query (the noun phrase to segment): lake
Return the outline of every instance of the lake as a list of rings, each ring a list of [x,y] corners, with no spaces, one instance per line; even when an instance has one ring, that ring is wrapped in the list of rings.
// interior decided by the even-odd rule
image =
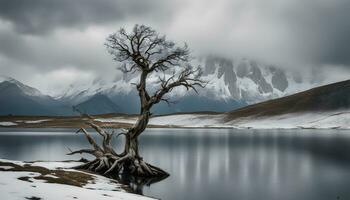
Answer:
[[[315,200],[350,199],[350,131],[328,130],[258,130],[210,129],[149,129],[140,137],[140,152],[146,161],[160,167],[170,173],[170,177],[151,185],[138,188],[137,192],[145,195],[167,200],[203,200],[208,199],[223,200],[227,199],[248,200]],[[78,159],[82,156],[66,156],[69,147],[73,150],[89,146],[82,134],[76,135],[74,129],[0,129],[0,158],[19,160],[57,160]],[[117,149],[121,150],[122,137],[114,143]]]

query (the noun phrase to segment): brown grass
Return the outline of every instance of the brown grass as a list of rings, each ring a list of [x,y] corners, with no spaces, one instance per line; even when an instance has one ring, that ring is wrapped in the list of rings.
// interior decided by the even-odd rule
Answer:
[[[81,187],[85,186],[85,185],[94,180],[93,176],[82,172],[73,171],[55,170],[50,170],[46,168],[38,166],[33,166],[29,164],[26,164],[22,166],[13,163],[7,162],[0,162],[0,166],[9,166],[13,168],[9,169],[1,169],[0,167],[0,171],[14,171],[19,172],[23,171],[28,172],[39,173],[40,175],[34,177],[34,179],[40,180],[44,180],[49,183],[52,183],[69,185]],[[24,176],[23,177],[19,177],[18,179],[24,181],[32,182],[30,177]],[[51,177],[46,175],[51,175],[56,177],[58,178]]]
[[[272,100],[267,101],[249,106],[236,110],[226,113],[225,121],[229,121],[238,118],[242,117],[257,116],[271,116],[292,113],[311,111],[318,111],[333,110],[350,107],[350,80],[340,82],[319,87],[315,88],[288,96]]]
[[[75,116],[71,116],[63,117],[65,116],[58,117],[46,116],[0,116],[0,122],[13,122],[17,124],[13,126],[0,126],[0,127],[13,128],[80,128],[82,127],[87,128],[91,128],[85,123],[92,119],[85,117]],[[119,128],[130,128],[134,125],[131,123],[126,123],[104,122],[94,121],[94,123],[102,127]],[[122,117],[125,119],[129,119],[137,117],[137,115],[117,114],[105,114],[103,115],[97,115],[92,118],[100,118],[98,119],[117,117]],[[152,125],[148,125],[148,128],[178,128],[175,126]],[[27,121],[35,121],[37,120],[48,120],[38,123],[24,123]],[[213,113],[206,113],[209,114],[215,114]],[[192,112],[187,114],[193,114]],[[17,122],[19,121],[24,121],[24,122]],[[199,113],[202,114],[204,113]]]

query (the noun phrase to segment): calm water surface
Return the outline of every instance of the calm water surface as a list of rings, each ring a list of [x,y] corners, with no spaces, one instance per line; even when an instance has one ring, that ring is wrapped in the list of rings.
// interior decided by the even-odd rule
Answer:
[[[145,195],[167,200],[185,200],[226,199],[249,200],[315,200],[350,199],[350,132],[346,131],[326,130],[322,131],[312,130],[295,130],[289,131],[273,130],[255,131],[251,130],[207,129],[194,130],[190,129],[149,129],[142,135],[140,143],[142,154],[145,160],[167,171],[172,175],[164,180],[151,185],[139,188],[138,192]],[[67,147],[74,149],[89,147],[82,135],[73,134],[75,130],[63,129],[30,130],[26,129],[0,129],[0,158],[23,160],[61,160],[79,158],[65,155],[68,151]],[[120,149],[121,138],[115,142],[116,149]]]

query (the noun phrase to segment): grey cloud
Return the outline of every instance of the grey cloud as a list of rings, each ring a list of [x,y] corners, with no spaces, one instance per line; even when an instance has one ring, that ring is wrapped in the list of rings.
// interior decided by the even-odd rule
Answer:
[[[241,0],[231,1],[227,0],[209,1],[204,2],[198,0],[194,0],[196,3],[179,11],[173,22],[173,26],[170,32],[175,38],[179,37],[183,40],[187,41],[197,50],[207,53],[215,53],[222,54],[226,56],[241,56],[251,58],[256,58],[260,60],[272,63],[285,64],[289,66],[323,65],[325,64],[350,66],[350,19],[350,12],[347,11],[350,6],[350,1],[346,0],[336,0],[332,1],[322,0],[317,1],[311,0],[269,0],[265,1],[255,0]]]
[[[269,0],[265,1],[255,0],[242,0],[232,1],[228,0],[208,1],[201,0],[183,1],[149,0],[142,1],[126,0],[61,0],[57,1],[39,0],[0,0],[0,19],[10,21],[17,32],[36,35],[45,34],[61,28],[70,28],[76,30],[87,28],[93,25],[106,26],[113,24],[126,24],[130,21],[149,24],[158,28],[160,32],[168,33],[172,38],[192,44],[195,51],[222,54],[226,56],[236,56],[255,57],[272,62],[320,64],[350,65],[350,47],[349,43],[350,25],[350,14],[347,10],[350,6],[350,1],[346,0],[329,1],[325,0],[316,1],[310,0]],[[14,46],[11,38],[6,42],[9,47]]]
[[[295,1],[287,10],[285,15],[286,19],[285,23],[290,26],[290,30],[296,34],[296,40],[299,40],[300,49],[304,50],[305,54],[312,54],[312,61],[316,64],[350,65],[350,19],[350,14],[348,10],[350,7],[350,1],[346,0],[324,1],[314,1],[309,0],[305,1]]]
[[[88,70],[97,76],[110,76],[117,65],[107,54],[103,45],[106,36],[121,26],[129,27],[136,23],[150,25],[161,33],[165,33],[168,38],[180,42],[187,42],[195,54],[216,54],[231,58],[238,57],[243,57],[255,59],[271,64],[284,65],[288,67],[309,66],[321,69],[323,65],[343,65],[345,70],[350,68],[350,23],[349,0],[265,0],[190,0],[169,1],[165,0],[0,0],[0,64],[12,67],[0,66],[0,74],[29,73],[48,73],[57,69],[70,67],[81,71]]]
[[[140,16],[151,14],[163,13],[166,9],[163,1],[159,0],[136,1],[122,0],[29,0],[0,0],[0,17],[13,23],[16,30],[21,33],[32,34],[44,34],[61,27],[84,28],[92,24],[102,24],[125,20],[127,17]],[[159,12],[152,13],[150,12],[157,11]]]

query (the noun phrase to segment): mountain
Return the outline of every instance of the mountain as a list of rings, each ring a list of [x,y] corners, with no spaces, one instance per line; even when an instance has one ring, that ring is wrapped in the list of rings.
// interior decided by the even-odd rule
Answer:
[[[22,83],[12,78],[6,77],[0,77],[0,115],[69,115],[73,114],[72,109],[62,104],[58,101],[49,96],[43,94],[38,90]]]
[[[178,113],[167,115],[152,115],[148,125],[155,127],[181,127],[204,128],[211,127],[215,128],[262,129],[350,129],[350,80],[347,80],[315,88],[288,96],[251,105],[225,113],[208,112],[186,113]],[[96,94],[90,99],[78,105],[79,109],[89,109],[83,111],[92,113],[103,111],[102,113],[112,110],[119,112],[119,107],[112,103],[109,98],[102,94]],[[138,116],[115,113],[113,114],[95,116],[94,120],[100,123],[105,123],[124,124],[131,124],[136,122]],[[11,122],[7,117],[0,122],[0,126],[13,126],[22,125],[17,122],[15,117]],[[53,127],[62,126],[62,121],[55,121],[54,118],[46,117],[54,123],[40,124],[40,126]],[[67,122],[73,118],[61,118],[73,127],[77,125]],[[27,117],[26,122],[23,121],[20,123],[31,124],[32,120]],[[201,104],[205,103],[196,98],[194,101]],[[91,109],[96,108],[96,111]]]
[[[203,111],[224,112],[267,100],[281,97],[320,85],[324,82],[313,70],[308,73],[300,73],[246,59],[230,59],[214,56],[207,56],[195,60],[193,64],[201,66],[203,70],[203,79],[208,81],[206,88],[198,88],[198,94],[181,87],[175,89],[167,96],[176,103],[168,105],[164,102],[155,105],[151,111],[155,114],[165,114],[177,112],[194,112]],[[0,97],[2,105],[0,111],[0,115],[14,114],[19,115],[75,115],[79,113],[73,111],[72,107],[78,108],[82,112],[86,112],[89,114],[97,114],[119,112],[134,114],[139,112],[139,98],[136,91],[134,83],[138,83],[138,77],[136,73],[129,75],[124,74],[122,77],[113,80],[99,79],[94,80],[90,83],[72,84],[62,93],[54,97],[43,94],[36,89],[26,85],[14,79],[4,77],[0,79],[1,86]],[[158,86],[156,77],[150,75],[147,88],[154,91]]]
[[[209,56],[197,59],[194,64],[199,65],[203,68],[203,79],[208,80],[209,83],[205,89],[200,88],[198,96],[195,92],[188,92],[183,88],[178,88],[172,92],[169,96],[178,103],[169,105],[163,102],[155,106],[152,112],[159,114],[164,114],[176,112],[186,112],[207,111],[224,112],[233,108],[239,108],[251,104],[267,100],[284,96],[320,85],[323,80],[319,80],[315,73],[306,74],[300,74],[297,72],[284,70],[275,66],[267,65],[246,59],[227,59],[215,56]],[[121,78],[109,81],[105,80],[94,80],[91,84],[76,85],[72,85],[62,94],[57,97],[57,99],[71,105],[76,105],[91,98],[96,94],[100,93],[106,96],[115,104],[123,108],[126,113],[139,113],[139,102],[135,87],[132,83],[136,83],[138,80],[137,74],[125,75]],[[152,89],[158,86],[151,83],[147,86]]]
[[[16,84],[10,81],[5,81],[0,83],[0,105],[1,103],[0,112],[3,115],[23,115],[27,114],[36,115],[53,114],[50,110],[43,107],[40,103],[33,100],[33,96],[28,95],[27,93],[23,91],[21,87],[20,87]]]
[[[317,74],[301,74],[297,71],[289,71],[276,66],[259,63],[253,60],[243,59],[237,59],[233,60],[212,56],[207,56],[199,63],[204,69],[204,76],[208,76],[207,80],[213,80],[206,89],[208,91],[216,91],[216,95],[220,94],[225,98],[233,99],[243,101],[249,104],[251,104],[267,100],[284,96],[320,85],[323,81],[318,78]]]
[[[74,106],[74,109],[78,110],[82,113],[87,113],[93,115],[109,113],[122,113],[122,110],[115,104],[106,96],[102,94],[99,93],[92,96],[92,97],[85,101]]]

